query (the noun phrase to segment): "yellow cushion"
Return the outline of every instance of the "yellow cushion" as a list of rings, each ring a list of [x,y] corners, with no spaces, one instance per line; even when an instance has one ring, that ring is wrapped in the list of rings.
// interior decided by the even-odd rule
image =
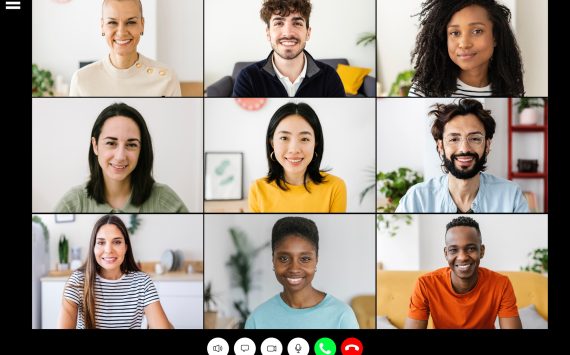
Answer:
[[[340,77],[344,87],[346,93],[349,94],[356,95],[359,89],[362,85],[365,77],[372,71],[368,68],[363,68],[350,66],[342,64],[338,64],[337,68],[337,72]]]

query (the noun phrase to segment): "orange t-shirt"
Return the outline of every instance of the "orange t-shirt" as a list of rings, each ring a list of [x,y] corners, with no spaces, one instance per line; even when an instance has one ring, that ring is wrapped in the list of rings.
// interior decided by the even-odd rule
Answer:
[[[456,328],[463,329],[494,329],[494,325],[497,315],[502,318],[506,318],[518,316],[518,310],[516,304],[516,298],[510,280],[505,276],[485,268],[479,267],[477,284],[473,289],[464,294],[459,294],[454,291],[451,285],[451,270],[448,266],[426,274],[419,277],[410,300],[408,317],[417,320],[428,320],[430,312],[433,320],[434,328],[452,329]]]

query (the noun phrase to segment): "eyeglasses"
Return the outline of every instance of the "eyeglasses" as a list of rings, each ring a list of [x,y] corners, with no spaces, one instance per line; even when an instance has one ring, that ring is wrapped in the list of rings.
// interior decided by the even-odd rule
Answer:
[[[485,140],[485,136],[481,134],[473,134],[466,137],[464,137],[457,135],[450,135],[444,138],[444,141],[446,145],[451,146],[457,146],[461,145],[465,138],[467,142],[471,147],[473,147],[480,146]]]

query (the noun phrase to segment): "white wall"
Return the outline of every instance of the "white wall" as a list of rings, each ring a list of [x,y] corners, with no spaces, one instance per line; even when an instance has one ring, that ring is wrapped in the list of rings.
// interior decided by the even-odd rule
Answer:
[[[190,98],[88,98],[61,99],[57,98],[32,99],[32,210],[38,212],[52,212],[60,198],[70,189],[87,181],[89,174],[88,157],[91,129],[99,113],[106,107],[115,102],[124,102],[136,108],[145,119],[152,138],[154,154],[154,176],[157,182],[169,185],[182,199],[190,211],[199,212],[203,210],[202,189],[202,100]]]
[[[414,15],[420,12],[422,0],[378,0],[377,11],[377,32],[378,42],[377,62],[379,77],[382,87],[382,92],[387,94],[398,73],[404,70],[412,69],[411,56],[419,26],[419,17]],[[520,47],[525,70],[524,77],[526,96],[548,96],[548,30],[547,1],[525,0],[502,0],[501,2],[511,10],[512,16],[511,24]]]
[[[516,22],[517,34],[517,38],[523,57],[523,62],[525,70],[524,81],[526,96],[548,96],[548,2],[544,0],[540,1],[532,0],[512,0],[516,2],[517,14]]]
[[[141,223],[136,232],[130,236],[136,261],[147,262],[160,261],[163,252],[169,249],[182,251],[186,260],[203,260],[203,224],[201,215],[193,214],[176,215],[168,214],[139,214]],[[71,254],[71,248],[80,247],[82,261],[86,260],[87,254],[90,249],[89,243],[93,227],[102,214],[75,214],[75,221],[68,223],[56,223],[54,214],[40,214],[41,219],[46,225],[50,234],[49,244],[50,264],[50,269],[55,270],[58,259],[58,241],[61,234],[65,234],[68,240]],[[128,227],[130,226],[130,214],[119,215]]]
[[[384,217],[391,225],[390,229],[398,227],[396,236],[391,236],[385,225],[381,223],[377,235],[377,261],[381,263],[384,270],[419,270],[420,266],[420,233],[418,219],[418,215],[412,215],[412,221],[409,226],[402,220],[394,218],[395,214],[383,214]]]
[[[182,81],[192,81],[203,82],[203,0],[160,0],[157,9],[157,23],[159,24],[157,38],[157,54],[159,60],[174,68],[179,80]]]
[[[498,271],[517,271],[529,263],[528,253],[537,248],[548,248],[548,216],[543,214],[539,215],[535,214],[531,215],[511,214],[483,215],[479,214],[470,216],[479,223],[483,241],[486,248],[484,257],[481,261],[481,266]],[[420,233],[420,270],[431,270],[447,266],[443,253],[445,230],[446,224],[460,215],[433,215],[419,215]]]
[[[528,253],[537,248],[548,248],[548,215],[521,215],[506,214],[486,215],[471,215],[479,224],[486,249],[484,257],[481,261],[481,266],[498,271],[517,271],[529,262]],[[413,216],[414,220],[411,226],[407,226],[402,223],[398,234],[394,237],[390,237],[382,233],[378,233],[377,251],[378,262],[383,262],[385,270],[433,270],[447,266],[443,253],[445,230],[447,223],[460,215],[446,214],[422,214]]]
[[[207,45],[205,49],[205,86],[209,86],[226,75],[231,75],[235,62],[242,61],[259,61],[266,58],[272,49],[266,38],[266,25],[259,17],[262,1],[258,0],[237,1],[233,0],[210,0],[205,2],[205,41]],[[372,68],[371,77],[376,75],[374,46],[356,46],[356,42],[361,32],[375,32],[375,0],[312,0],[313,8],[310,18],[311,37],[307,44],[306,49],[315,59],[330,58],[347,58],[351,65],[361,67]]]
[[[319,230],[319,254],[318,269],[313,282],[313,286],[338,298],[344,302],[349,303],[352,297],[362,294],[375,294],[375,275],[374,236],[375,231],[374,214],[332,215],[306,215],[302,216],[314,220]],[[228,229],[232,227],[238,227],[246,233],[252,245],[258,247],[271,240],[271,230],[275,222],[285,215],[218,215],[206,214],[205,219],[205,283],[212,281],[212,289],[218,296],[220,301],[218,305],[223,315],[238,316],[232,305],[233,297],[241,300],[242,295],[238,289],[231,289],[230,270],[226,265],[229,256],[236,252]],[[254,310],[259,305],[282,290],[282,286],[276,280],[272,268],[271,248],[267,246],[254,261],[253,266],[255,288],[250,294],[250,310]]]
[[[346,182],[348,195],[347,212],[373,212],[375,204],[373,194],[369,194],[362,204],[359,203],[359,194],[365,187],[373,182],[375,139],[374,100],[366,99],[356,99],[344,100],[320,98],[313,98],[294,101],[308,103],[316,112],[322,125],[325,142],[325,147],[321,168],[332,167],[331,173],[342,178]],[[205,151],[235,151],[244,153],[244,195],[247,199],[249,187],[253,181],[266,175],[268,167],[265,152],[265,136],[270,118],[279,107],[290,101],[289,99],[269,98],[265,106],[257,111],[247,111],[239,107],[234,99],[205,99]]]
[[[51,70],[53,75],[62,75],[65,82],[69,83],[72,75],[79,67],[79,61],[92,61],[102,59],[108,52],[108,47],[101,35],[100,21],[102,1],[73,1],[63,4],[50,0],[38,0],[33,2],[32,11],[32,62],[43,68]],[[174,69],[180,81],[202,81],[202,59],[203,55],[202,26],[203,13],[201,0],[142,0],[145,23],[145,30],[138,47],[139,52],[148,57],[162,62]]]

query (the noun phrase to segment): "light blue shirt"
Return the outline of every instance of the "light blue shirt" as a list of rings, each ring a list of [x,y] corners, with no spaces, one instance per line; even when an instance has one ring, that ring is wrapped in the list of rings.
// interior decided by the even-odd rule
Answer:
[[[519,186],[511,181],[504,179],[482,172],[480,175],[480,182],[479,189],[475,198],[472,203],[471,208],[474,213],[493,213],[502,212],[506,213],[521,212],[529,212],[528,204]],[[402,198],[395,212],[410,213],[457,213],[458,209],[452,198],[448,188],[448,174],[433,178],[428,181],[412,186]]]
[[[300,309],[292,308],[284,302],[279,294],[273,297],[256,308],[248,318],[245,325],[245,329],[360,329],[355,315],[352,309],[346,304],[328,294],[325,297],[321,302],[313,307]]]

